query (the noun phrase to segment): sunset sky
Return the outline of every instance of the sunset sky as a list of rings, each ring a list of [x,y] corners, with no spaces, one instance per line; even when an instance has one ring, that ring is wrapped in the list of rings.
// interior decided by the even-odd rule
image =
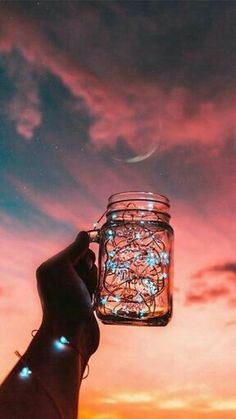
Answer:
[[[171,204],[171,223],[175,231],[175,271],[174,318],[166,328],[152,328],[102,325],[99,321],[101,336],[100,348],[90,361],[90,375],[82,384],[79,419],[236,419],[236,331],[236,225],[235,221],[236,203],[236,1],[37,1],[0,1],[0,151],[1,155],[0,236],[0,360],[1,380],[16,362],[14,351],[24,352],[31,339],[30,332],[40,324],[41,310],[35,284],[35,270],[38,265],[72,241],[80,229],[88,230],[104,211],[110,194],[127,190],[153,191],[169,196]],[[136,162],[128,163],[131,157],[138,157]]]

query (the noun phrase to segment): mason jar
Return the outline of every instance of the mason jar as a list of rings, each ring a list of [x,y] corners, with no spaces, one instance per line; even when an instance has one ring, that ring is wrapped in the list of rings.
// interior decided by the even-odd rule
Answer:
[[[170,320],[172,315],[173,277],[173,230],[169,223],[170,217],[169,211],[170,207],[168,198],[157,193],[147,192],[136,192],[132,191],[118,193],[109,197],[106,214],[106,222],[101,228],[90,232],[90,240],[99,242],[99,279],[95,297],[94,305],[97,317],[105,324],[122,325],[155,326],[166,326]]]

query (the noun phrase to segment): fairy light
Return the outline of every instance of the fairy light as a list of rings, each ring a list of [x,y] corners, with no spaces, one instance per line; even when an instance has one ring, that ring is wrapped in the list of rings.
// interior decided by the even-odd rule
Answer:
[[[117,267],[117,263],[111,260],[108,260],[106,263],[106,267],[112,271],[113,273],[116,272]]]
[[[68,346],[70,342],[69,341],[65,336],[61,336],[59,339],[62,344],[67,344]]]
[[[159,258],[154,255],[156,254],[152,251],[148,251],[147,257],[146,258],[144,262],[144,264],[150,267],[151,268],[152,268],[156,265],[158,264],[159,260]]]
[[[148,317],[156,316],[156,310],[160,302],[159,297],[166,288],[170,258],[166,248],[166,239],[162,240],[157,228],[157,223],[160,219],[160,214],[155,206],[155,202],[151,200],[147,202],[147,209],[139,209],[134,202],[122,202],[122,206],[119,206],[119,221],[122,220],[122,223],[118,222],[118,217],[117,212],[106,210],[99,219],[96,224],[96,228],[104,216],[108,213],[108,221],[109,227],[104,229],[102,258],[101,263],[101,290],[102,296],[98,291],[97,298],[98,310],[105,315],[110,315],[133,319],[142,319]]]
[[[160,255],[161,260],[164,265],[170,264],[169,263],[169,257],[167,253],[165,252],[161,252]]]
[[[111,229],[107,231],[107,236],[108,240],[112,240],[113,238],[113,232]]]
[[[29,378],[29,377],[32,373],[32,371],[28,368],[30,367],[24,366],[21,370],[19,374],[19,375],[21,379],[25,379]]]
[[[79,350],[72,344],[70,342],[66,336],[60,336],[58,339],[54,340],[54,347],[61,350],[62,348],[69,347],[72,349],[79,355],[83,358],[83,356]],[[23,366],[19,373],[19,377],[22,379],[28,379],[31,374],[35,375],[29,367],[24,357],[18,352],[20,351],[15,351],[15,354],[19,359]],[[81,379],[87,378],[89,371],[89,366],[87,363],[88,372],[86,376]],[[37,375],[36,378],[38,378]]]
[[[104,297],[100,299],[101,304],[105,305],[104,304],[106,303],[107,299],[107,297]]]
[[[60,405],[58,405],[57,401],[54,397],[50,390],[37,372],[31,370],[27,363],[26,359],[16,350],[15,355],[19,358],[19,362],[24,365],[23,366],[19,373],[19,378],[22,380],[28,380],[31,375],[38,383],[53,405],[56,411],[59,418],[62,419],[64,418],[64,415],[61,409]],[[82,359],[84,358],[82,354],[79,349],[78,349],[72,344],[70,342],[66,336],[61,336],[55,341],[59,344],[65,347],[67,345],[79,355],[80,355]],[[89,373],[89,365],[88,363],[86,364],[87,370],[86,374],[82,377],[82,381],[83,380],[88,377]],[[32,337],[34,337],[36,332],[39,330],[35,329],[31,332]]]
[[[142,310],[138,312],[139,319],[140,317],[141,319],[144,318],[145,312],[144,314],[144,310],[143,312]]]
[[[138,295],[136,299],[137,302],[140,303],[144,300],[143,299],[141,295]]]
[[[141,255],[141,253],[136,253],[136,255],[135,253],[133,257],[135,261],[140,259]]]
[[[110,214],[112,222],[105,231],[104,242],[104,250],[105,258],[102,264],[103,268],[101,274],[101,278],[103,290],[98,302],[103,313],[126,318],[143,319],[155,312],[158,298],[165,288],[165,281],[168,277],[166,270],[169,263],[169,255],[166,250],[165,243],[159,237],[155,226],[147,218],[154,207],[154,202],[148,202],[148,211],[140,211],[135,208],[125,210],[118,216],[123,220],[122,224],[116,222],[116,217]],[[142,218],[137,223],[138,217]]]
[[[54,341],[54,348],[59,351],[61,351],[65,349],[70,343],[68,339],[64,336],[59,337],[57,340]]]

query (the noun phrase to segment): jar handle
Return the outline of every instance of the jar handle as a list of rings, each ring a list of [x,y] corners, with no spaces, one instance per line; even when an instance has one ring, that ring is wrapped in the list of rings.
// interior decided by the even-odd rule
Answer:
[[[100,241],[100,229],[93,229],[95,230],[91,230],[87,231],[88,235],[89,235],[90,243],[99,243]]]

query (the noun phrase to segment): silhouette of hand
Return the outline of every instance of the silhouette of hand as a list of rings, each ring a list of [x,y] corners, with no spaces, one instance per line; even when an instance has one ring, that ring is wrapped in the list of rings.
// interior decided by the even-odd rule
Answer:
[[[95,264],[95,254],[89,247],[89,235],[85,232],[80,232],[74,242],[69,246],[40,265],[36,272],[38,290],[41,301],[43,312],[43,325],[49,326],[55,331],[60,331],[61,335],[74,336],[83,337],[86,343],[86,351],[93,353],[97,349],[99,342],[99,330],[97,322],[92,309],[91,299],[97,283],[97,268]]]

